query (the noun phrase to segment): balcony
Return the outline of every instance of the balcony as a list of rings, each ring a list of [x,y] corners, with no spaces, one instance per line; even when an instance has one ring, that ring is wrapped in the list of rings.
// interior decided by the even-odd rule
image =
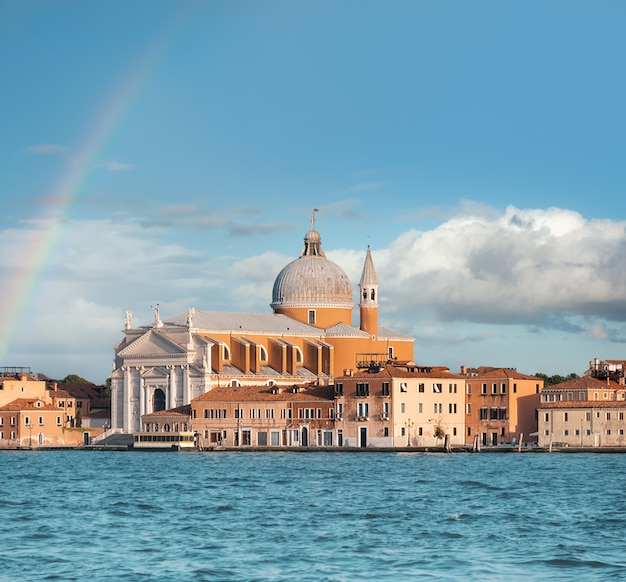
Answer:
[[[395,358],[390,358],[387,353],[361,353],[356,355],[356,365],[357,369],[367,369],[376,370],[383,367],[387,364],[391,363],[397,359]]]

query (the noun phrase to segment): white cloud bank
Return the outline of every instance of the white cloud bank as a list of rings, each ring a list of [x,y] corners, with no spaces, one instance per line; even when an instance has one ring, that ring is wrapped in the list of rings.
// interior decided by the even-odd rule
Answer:
[[[622,322],[626,319],[626,221],[587,220],[577,213],[562,209],[524,210],[508,207],[503,214],[474,207],[427,231],[410,230],[402,234],[386,249],[372,249],[380,287],[380,323],[416,336],[417,360],[456,367],[458,362],[472,364],[472,350],[482,343],[493,347],[504,335],[539,334],[549,330],[592,342],[623,342]],[[206,251],[191,250],[173,242],[176,234],[161,226],[144,227],[140,216],[133,220],[73,221],[67,224],[39,273],[25,308],[19,314],[19,328],[11,330],[7,348],[0,365],[27,366],[57,378],[73,372],[100,383],[110,371],[113,344],[121,338],[125,310],[135,312],[134,325],[151,323],[150,306],[159,301],[163,318],[184,311],[188,308],[227,311],[269,311],[272,285],[277,273],[294,258],[293,248],[284,249],[285,255],[268,250],[242,259],[218,255],[220,250],[208,245]],[[22,227],[0,232],[0,289],[6,289],[30,258],[26,255],[46,225],[25,222]],[[363,263],[363,250],[325,249],[328,257],[345,269],[356,286]],[[488,351],[481,354],[482,363],[491,364]],[[508,358],[507,365],[517,365],[518,355]],[[571,372],[570,366],[554,372]]]

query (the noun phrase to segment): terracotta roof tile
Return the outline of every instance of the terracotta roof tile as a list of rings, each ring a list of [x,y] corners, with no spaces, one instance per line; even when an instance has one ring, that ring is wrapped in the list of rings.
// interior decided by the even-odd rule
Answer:
[[[275,394],[271,391],[278,387],[269,386],[239,386],[237,387],[223,387],[215,388],[208,392],[194,399],[191,403],[200,402],[218,402],[222,401],[239,402],[272,401],[298,401],[333,400],[334,394],[332,386],[316,387],[306,387],[299,386],[299,391],[294,393],[291,387],[279,387],[279,392]]]

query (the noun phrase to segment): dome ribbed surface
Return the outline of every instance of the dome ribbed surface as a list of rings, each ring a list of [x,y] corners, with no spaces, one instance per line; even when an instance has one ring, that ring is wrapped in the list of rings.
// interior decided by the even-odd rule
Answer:
[[[288,264],[278,275],[274,284],[272,296],[272,308],[281,307],[310,306],[315,305],[352,306],[352,287],[347,275],[339,266],[324,257],[316,256],[303,256]]]
[[[276,278],[273,289],[271,307],[275,309],[281,307],[330,306],[352,307],[352,287],[349,279],[345,272],[337,265],[326,258],[321,246],[321,238],[319,234],[314,228],[314,217],[312,217],[312,226],[305,236],[304,241],[304,247],[299,258],[286,265]]]

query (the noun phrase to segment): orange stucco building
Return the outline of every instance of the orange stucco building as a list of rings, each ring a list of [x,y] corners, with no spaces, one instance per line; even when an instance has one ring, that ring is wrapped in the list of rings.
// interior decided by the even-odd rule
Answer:
[[[466,431],[465,442],[470,445],[477,444],[484,446],[517,443],[521,435],[524,442],[537,442],[537,411],[540,401],[540,393],[543,387],[543,380],[534,376],[526,375],[509,368],[496,368],[484,367],[471,370],[463,369],[462,373],[466,378]]]

